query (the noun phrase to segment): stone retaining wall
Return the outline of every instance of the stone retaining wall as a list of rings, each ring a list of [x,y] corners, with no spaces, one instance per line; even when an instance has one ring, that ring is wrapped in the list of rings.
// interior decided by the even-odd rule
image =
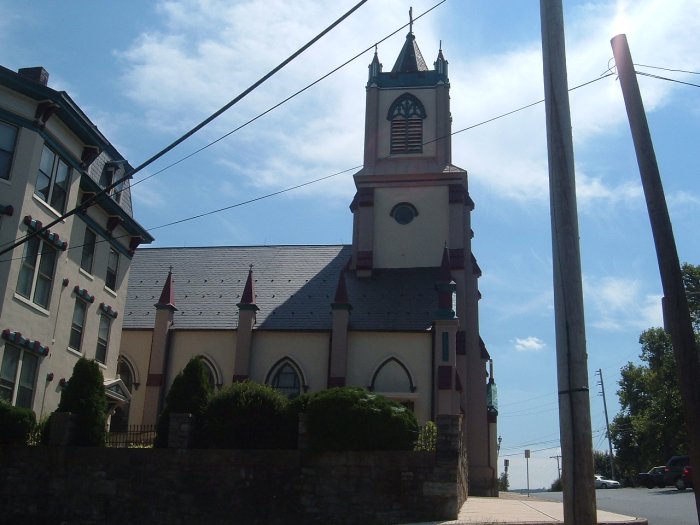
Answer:
[[[180,449],[119,449],[63,447],[0,448],[0,523],[88,525],[97,524],[162,525],[185,524],[322,524],[373,525],[454,519],[466,496],[466,466],[462,461],[459,419],[442,421],[442,432],[451,435],[440,442],[453,450],[443,448],[436,453],[394,452],[362,452],[318,453],[274,450],[258,451]]]

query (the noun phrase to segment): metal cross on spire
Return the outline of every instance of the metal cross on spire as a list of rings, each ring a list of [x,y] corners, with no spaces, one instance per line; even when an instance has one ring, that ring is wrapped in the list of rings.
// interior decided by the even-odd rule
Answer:
[[[412,5],[409,9],[409,32],[412,33],[413,18],[412,15]]]

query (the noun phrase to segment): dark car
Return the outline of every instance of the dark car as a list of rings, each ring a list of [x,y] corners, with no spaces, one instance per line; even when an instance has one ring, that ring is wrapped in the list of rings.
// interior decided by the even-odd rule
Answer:
[[[665,466],[664,475],[664,484],[667,485],[675,486],[677,481],[681,479],[683,474],[683,469],[690,464],[689,456],[685,455],[674,456],[669,459]]]
[[[664,478],[665,466],[655,466],[647,472],[639,473],[636,477],[636,483],[651,489],[655,487],[661,488],[665,488]]]
[[[692,470],[692,466],[685,466],[681,477],[676,483],[676,488],[682,491],[688,488],[693,488]]]

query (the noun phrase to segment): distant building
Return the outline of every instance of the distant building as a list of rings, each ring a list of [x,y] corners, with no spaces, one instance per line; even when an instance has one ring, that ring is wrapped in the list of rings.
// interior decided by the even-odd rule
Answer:
[[[471,494],[494,495],[496,484],[496,427],[495,388],[485,369],[490,357],[479,335],[477,281],[481,271],[471,251],[470,213],[474,206],[467,188],[467,172],[451,164],[451,125],[448,66],[441,49],[432,69],[428,69],[411,31],[391,72],[383,72],[376,52],[370,67],[367,85],[364,166],[354,177],[357,192],[350,206],[353,217],[353,245],[166,248],[137,250],[132,265],[121,346],[120,375],[132,392],[128,422],[154,424],[171,383],[192,356],[203,356],[213,387],[247,379],[271,385],[290,396],[345,385],[360,386],[406,404],[423,423],[440,414],[463,414]]]
[[[30,408],[41,418],[57,408],[63,383],[70,378],[75,363],[81,356],[96,360],[101,366],[111,410],[129,399],[129,393],[117,376],[117,364],[130,262],[136,246],[154,240],[133,218],[128,184],[98,198],[95,204],[67,218],[0,257],[0,398],[15,405]],[[125,174],[131,167],[67,94],[47,87],[48,73],[41,67],[22,69],[17,73],[0,66],[0,249],[5,249],[19,239],[39,230]]]

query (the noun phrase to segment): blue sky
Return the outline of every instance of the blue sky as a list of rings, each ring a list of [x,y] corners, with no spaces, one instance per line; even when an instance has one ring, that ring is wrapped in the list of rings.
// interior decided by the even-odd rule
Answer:
[[[240,93],[346,11],[355,1],[220,0],[23,2],[0,0],[0,64],[11,69],[41,65],[50,72],[49,86],[67,91],[133,166],[138,165]],[[493,358],[500,397],[499,433],[503,436],[501,455],[510,459],[511,488],[526,487],[524,449],[531,448],[530,487],[549,486],[557,476],[558,427],[548,184],[544,108],[541,104],[453,136],[453,163],[469,172],[470,193],[475,202],[473,250],[482,269],[481,333]],[[195,156],[139,183],[143,179],[220,137],[314,81],[408,22],[410,5],[416,18],[439,0],[370,0],[344,23],[203,131],[136,176],[133,194],[136,218],[147,228],[232,205],[352,168],[362,163],[364,92],[371,51],[279,108]],[[595,372],[602,369],[611,420],[618,409],[616,392],[620,366],[638,359],[638,335],[646,328],[661,325],[660,282],[647,214],[619,84],[612,75],[570,93],[575,153],[594,447],[605,451],[603,407]],[[449,0],[414,23],[414,32],[427,63],[435,61],[440,43],[450,68],[453,131],[465,129],[543,98],[539,1]],[[611,37],[626,32],[637,70],[699,85],[700,76],[648,66],[699,72],[700,3],[695,0],[564,1],[569,87],[600,78],[612,65]],[[152,230],[157,246],[351,243],[351,222],[348,206],[354,192],[351,171],[326,180],[201,219]],[[639,78],[681,260],[700,265],[697,231],[700,227],[700,123],[700,91],[695,87],[648,77]],[[390,69],[407,34],[405,29],[379,45],[379,59]]]

